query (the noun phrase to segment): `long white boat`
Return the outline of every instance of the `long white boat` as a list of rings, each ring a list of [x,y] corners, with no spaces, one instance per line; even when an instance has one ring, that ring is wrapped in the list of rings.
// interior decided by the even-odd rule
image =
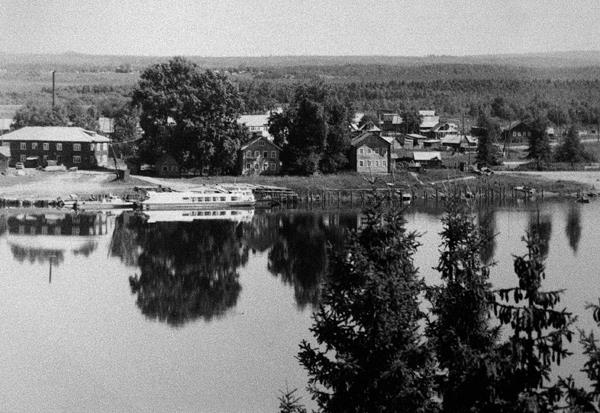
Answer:
[[[186,191],[175,191],[165,192],[150,190],[146,191],[143,200],[138,204],[141,208],[146,210],[155,209],[208,209],[223,208],[250,207],[254,206],[256,202],[251,187],[242,185],[206,185],[193,188]]]

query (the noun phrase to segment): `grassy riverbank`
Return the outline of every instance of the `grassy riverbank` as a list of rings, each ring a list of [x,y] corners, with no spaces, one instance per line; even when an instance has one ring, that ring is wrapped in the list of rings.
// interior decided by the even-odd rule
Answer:
[[[135,177],[131,177],[126,181],[115,180],[115,175],[109,172],[93,171],[61,172],[42,172],[34,170],[26,170],[24,175],[16,175],[13,169],[6,175],[0,175],[0,198],[47,199],[67,196],[72,193],[81,196],[92,194],[107,193],[125,194],[132,191],[135,186],[146,186],[160,183],[165,186],[171,186],[181,189],[201,184],[232,183],[243,183],[269,185],[286,187],[302,194],[327,190],[369,189],[374,186],[384,188],[393,183],[396,187],[415,190],[425,190],[436,187],[442,188],[451,181],[471,188],[482,186],[501,186],[510,187],[522,185],[532,186],[547,193],[553,192],[562,195],[572,194],[578,191],[591,189],[596,182],[600,185],[600,172],[533,172],[525,173],[507,172],[497,173],[488,177],[483,177],[448,169],[426,171],[418,174],[403,171],[392,175],[371,177],[350,173],[304,177],[288,176],[251,176],[247,177],[233,176],[181,178],[176,179]]]

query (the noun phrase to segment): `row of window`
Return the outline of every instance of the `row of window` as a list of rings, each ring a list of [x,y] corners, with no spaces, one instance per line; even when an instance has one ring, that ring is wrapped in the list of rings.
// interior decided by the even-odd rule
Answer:
[[[512,136],[515,137],[528,137],[530,136],[530,132],[528,131],[521,132],[517,131],[513,131]]]
[[[188,200],[192,202],[224,202],[226,201],[226,197],[184,197],[181,199],[186,200]],[[233,197],[231,201],[237,201],[238,199],[237,197]]]
[[[276,163],[272,162],[266,162],[262,164],[262,170],[264,171],[268,170],[275,171],[276,169]],[[246,169],[249,170],[251,169],[260,170],[260,164],[256,163],[255,164],[249,163],[246,164]]]
[[[271,154],[271,159],[275,159],[277,158],[277,154],[276,151],[271,151],[270,156]],[[249,149],[246,153],[246,157],[252,157],[252,151],[250,150]],[[259,157],[260,155],[260,151],[254,151],[254,157]],[[268,157],[268,151],[264,151],[263,153],[263,157],[266,158]]]
[[[367,161],[360,160],[359,162],[359,166],[362,167],[364,167],[366,162],[366,165],[370,167],[371,166],[380,167],[378,166],[386,167],[387,165],[387,161],[383,160],[384,161],[373,161],[369,160]]]
[[[82,160],[81,156],[76,155],[72,157],[72,163],[76,164],[80,164]],[[27,155],[20,155],[20,161],[22,162],[26,162]],[[57,163],[61,163],[62,161],[62,156],[58,155],[57,155],[56,159]],[[46,162],[48,161],[48,155],[43,155],[43,161]],[[104,163],[108,161],[106,155],[102,158]]]
[[[359,154],[367,154],[376,153],[382,156],[385,156],[387,152],[388,151],[384,148],[375,148],[373,149],[369,147],[361,148],[363,147],[359,148]]]
[[[99,143],[97,149],[107,151],[108,149],[108,143]],[[81,151],[82,147],[80,143],[73,143],[73,151]],[[42,147],[44,151],[50,151],[50,144],[47,142],[42,143]],[[33,151],[38,149],[38,142],[31,142],[30,147]],[[27,150],[27,142],[20,142],[20,150]],[[63,143],[56,143],[56,151],[63,151]],[[96,147],[94,143],[90,143],[90,151],[94,151]]]

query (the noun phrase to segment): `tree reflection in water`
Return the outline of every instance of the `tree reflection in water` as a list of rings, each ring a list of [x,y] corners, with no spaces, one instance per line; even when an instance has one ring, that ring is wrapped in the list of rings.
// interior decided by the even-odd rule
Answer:
[[[343,244],[343,233],[345,228],[356,223],[356,218],[337,214],[327,215],[317,215],[310,213],[295,213],[277,215],[277,240],[269,253],[268,270],[276,276],[280,276],[282,281],[293,286],[296,303],[300,309],[308,305],[315,306],[319,303],[322,284],[326,270],[328,260],[327,247],[340,248]]]
[[[497,234],[496,224],[495,209],[491,208],[487,208],[479,211],[478,216],[478,221],[481,232],[485,239],[480,251],[480,255],[482,262],[488,265],[492,264],[495,253],[496,243],[496,232]]]
[[[552,216],[549,214],[542,214],[538,211],[530,213],[529,220],[529,232],[537,232],[540,240],[540,253],[545,259],[548,255],[549,251],[549,247],[552,231]]]
[[[581,223],[581,213],[579,205],[573,204],[569,209],[567,216],[567,221],[565,231],[571,248],[576,255],[581,235],[582,230]]]
[[[117,222],[112,248],[115,256],[131,247],[134,239],[139,253],[137,261],[141,274],[129,278],[132,293],[137,295],[136,304],[145,316],[176,326],[200,318],[207,321],[222,315],[236,304],[241,288],[238,279],[239,275],[236,269],[246,264],[248,257],[248,249],[242,242],[242,238],[238,223],[224,220],[218,221],[170,222],[147,224],[141,216],[135,215],[128,218],[127,229]],[[127,245],[116,245],[120,241]],[[132,259],[129,255],[123,261]],[[129,234],[118,233],[124,231]]]

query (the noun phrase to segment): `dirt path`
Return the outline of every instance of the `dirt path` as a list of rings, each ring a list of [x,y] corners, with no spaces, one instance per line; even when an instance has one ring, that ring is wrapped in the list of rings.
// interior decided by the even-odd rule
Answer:
[[[84,195],[106,193],[119,193],[127,191],[135,185],[139,185],[139,181],[133,179],[126,182],[116,181],[114,173],[97,171],[57,172],[43,172],[35,170],[25,170],[25,175],[17,175],[11,174],[4,176],[0,176],[0,198],[12,198],[33,199],[65,197],[72,193],[80,196]]]

